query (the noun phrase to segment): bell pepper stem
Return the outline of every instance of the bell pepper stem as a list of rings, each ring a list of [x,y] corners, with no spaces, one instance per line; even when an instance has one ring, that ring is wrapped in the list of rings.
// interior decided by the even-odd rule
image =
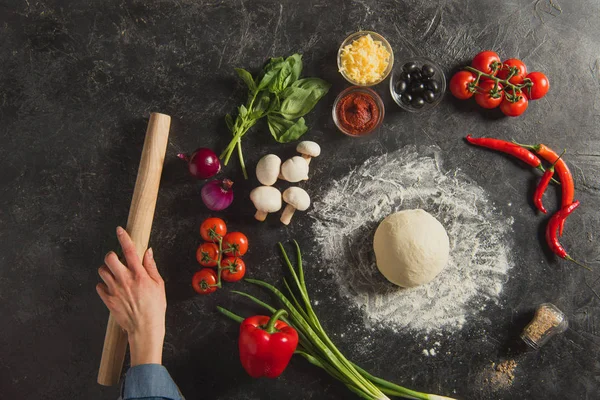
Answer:
[[[285,316],[284,317],[288,315],[287,311],[283,309],[280,309],[274,313],[269,320],[264,330],[270,334],[272,334],[276,332],[275,324],[281,316]]]

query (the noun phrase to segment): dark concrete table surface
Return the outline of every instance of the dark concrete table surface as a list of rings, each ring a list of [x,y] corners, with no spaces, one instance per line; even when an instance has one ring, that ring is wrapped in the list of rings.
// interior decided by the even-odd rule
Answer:
[[[190,287],[199,223],[209,214],[199,200],[200,185],[190,180],[175,154],[201,145],[221,149],[229,140],[223,118],[246,98],[232,68],[244,67],[256,73],[268,57],[303,53],[306,76],[319,76],[334,84],[329,94],[306,119],[311,129],[306,138],[320,142],[331,163],[321,161],[309,185],[315,192],[370,157],[413,144],[439,146],[447,169],[459,167],[487,191],[501,212],[514,217],[514,264],[498,305],[489,308],[486,325],[474,321],[444,340],[449,354],[424,358],[413,334],[382,329],[372,333],[364,351],[356,352],[360,337],[339,336],[348,324],[362,321],[361,312],[342,301],[327,301],[326,291],[338,292],[331,277],[308,276],[310,288],[320,285],[318,313],[328,331],[348,356],[377,374],[419,390],[466,399],[595,399],[600,397],[600,264],[598,203],[600,191],[600,3],[596,0],[480,1],[223,1],[21,1],[1,0],[0,5],[0,291],[0,399],[116,399],[119,390],[95,384],[108,312],[95,293],[97,269],[107,251],[116,248],[114,226],[125,224],[148,115],[155,110],[174,116],[151,242],[166,282],[169,303],[164,361],[187,399],[344,399],[353,397],[343,386],[303,360],[294,360],[283,376],[275,381],[249,379],[239,365],[236,346],[237,327],[214,311],[218,303],[247,314],[258,310],[224,290],[208,297],[196,296]],[[376,87],[388,107],[384,124],[376,135],[357,141],[337,133],[330,114],[334,96],[348,85],[336,71],[335,52],[346,35],[360,28],[378,31],[391,42],[398,60],[413,54],[435,58],[449,76],[481,49],[496,49],[504,58],[517,57],[551,77],[551,91],[518,119],[502,118],[498,111],[483,111],[471,102],[459,102],[448,95],[435,111],[421,114],[404,113],[391,101],[386,82]],[[508,158],[466,146],[461,138],[468,132],[566,148],[582,205],[570,221],[564,245],[596,270],[591,273],[554,258],[543,243],[543,219],[533,214],[529,198],[535,175]],[[282,270],[274,255],[276,241],[297,237],[303,246],[318,249],[310,237],[310,218],[300,218],[287,229],[274,220],[260,226],[254,221],[252,205],[244,199],[256,181],[243,182],[235,161],[226,171],[236,182],[236,204],[221,215],[252,238],[252,251],[246,259],[250,275],[278,283]],[[556,304],[568,315],[571,329],[536,353],[523,351],[517,337],[536,305],[547,300]],[[275,144],[261,122],[243,141],[250,170],[263,153],[293,151],[293,147]],[[519,360],[513,383],[493,392],[480,381],[480,371],[503,359]]]

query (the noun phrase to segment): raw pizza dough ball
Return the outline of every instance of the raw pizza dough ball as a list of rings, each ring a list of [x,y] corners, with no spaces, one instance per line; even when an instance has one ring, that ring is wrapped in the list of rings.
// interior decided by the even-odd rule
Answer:
[[[374,238],[374,248],[378,270],[391,282],[402,287],[413,287],[427,283],[434,279],[443,269],[447,263],[449,255],[449,239],[445,229],[437,219],[427,212],[421,209],[405,210],[390,215],[381,222],[376,231]]]

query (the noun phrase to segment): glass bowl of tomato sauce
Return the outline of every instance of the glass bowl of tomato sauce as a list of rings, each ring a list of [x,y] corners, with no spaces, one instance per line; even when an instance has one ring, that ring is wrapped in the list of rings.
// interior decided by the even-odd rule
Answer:
[[[352,137],[359,137],[369,135],[376,131],[383,121],[385,112],[384,104],[380,96],[373,90],[367,87],[353,86],[344,90],[338,95],[333,104],[332,115],[335,124],[340,131],[345,134]]]

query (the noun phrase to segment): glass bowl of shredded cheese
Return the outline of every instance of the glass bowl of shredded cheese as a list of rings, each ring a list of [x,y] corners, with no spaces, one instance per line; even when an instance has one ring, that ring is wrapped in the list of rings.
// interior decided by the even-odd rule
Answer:
[[[361,86],[373,86],[383,81],[389,74],[392,69],[394,61],[393,51],[387,40],[382,36],[377,33],[369,31],[359,31],[350,35],[344,40],[339,49],[337,59],[338,67],[339,71],[347,81],[354,85]]]

